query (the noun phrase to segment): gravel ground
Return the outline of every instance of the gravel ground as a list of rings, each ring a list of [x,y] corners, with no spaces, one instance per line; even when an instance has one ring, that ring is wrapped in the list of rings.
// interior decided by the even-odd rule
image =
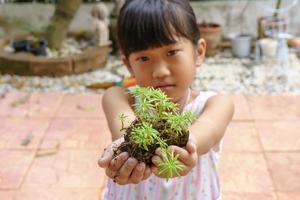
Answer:
[[[289,65],[285,65],[286,69],[282,69],[274,60],[266,59],[259,64],[255,64],[249,59],[237,59],[232,57],[230,52],[226,51],[212,58],[207,58],[205,62],[197,71],[196,77],[192,87],[196,90],[212,90],[232,94],[257,95],[300,95],[300,61],[295,54],[290,54],[289,59]],[[0,94],[10,91],[39,92],[45,92],[60,91],[68,93],[102,93],[104,89],[94,90],[89,90],[86,86],[96,83],[107,81],[118,81],[129,75],[126,69],[122,64],[120,60],[115,57],[111,56],[107,65],[103,68],[96,71],[77,75],[66,76],[58,78],[0,75]]]

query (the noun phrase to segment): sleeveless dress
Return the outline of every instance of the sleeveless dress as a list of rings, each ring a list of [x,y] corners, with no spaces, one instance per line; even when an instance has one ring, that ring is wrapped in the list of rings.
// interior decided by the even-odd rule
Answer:
[[[216,150],[212,148],[205,154],[199,156],[197,165],[186,176],[173,178],[167,181],[152,174],[149,178],[138,184],[119,185],[114,183],[112,179],[108,178],[107,188],[106,188],[102,199],[107,200],[221,200],[221,196],[217,166],[220,150]],[[205,92],[202,92],[191,102],[184,107],[184,110],[188,110],[194,112],[198,118],[201,114],[207,100],[217,94],[214,92],[209,91]]]

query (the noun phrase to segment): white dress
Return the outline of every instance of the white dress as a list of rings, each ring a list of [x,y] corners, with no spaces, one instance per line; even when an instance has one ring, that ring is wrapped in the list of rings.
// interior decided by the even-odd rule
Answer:
[[[217,165],[219,158],[219,152],[211,148],[207,153],[198,157],[198,162],[191,172],[185,176],[170,179],[168,182],[163,179],[158,177],[153,174],[146,180],[138,184],[119,185],[109,178],[108,181],[106,190],[102,199],[107,200],[221,200],[221,196],[218,172],[217,169]],[[215,95],[217,93],[208,91],[209,92],[202,92],[191,102],[185,106],[184,110],[189,110],[195,113],[198,118],[201,114],[206,102],[210,97]]]

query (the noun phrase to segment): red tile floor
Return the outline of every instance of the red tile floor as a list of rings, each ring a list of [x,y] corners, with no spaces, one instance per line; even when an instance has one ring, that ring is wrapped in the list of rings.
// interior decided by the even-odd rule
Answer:
[[[31,94],[15,92],[0,96],[0,200],[99,200],[106,179],[103,170],[97,167],[97,160],[102,150],[110,141],[109,133],[101,106],[101,95],[91,94],[69,94],[53,93]],[[221,182],[224,200],[300,200],[300,96],[233,96],[236,108],[235,116],[226,133],[224,141],[224,147],[220,165]]]

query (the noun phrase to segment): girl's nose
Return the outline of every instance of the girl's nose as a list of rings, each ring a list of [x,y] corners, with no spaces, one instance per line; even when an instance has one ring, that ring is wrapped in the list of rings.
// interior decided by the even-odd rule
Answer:
[[[159,65],[155,67],[154,66],[153,73],[153,78],[162,78],[170,75],[170,71],[169,67],[165,64],[161,64]]]

